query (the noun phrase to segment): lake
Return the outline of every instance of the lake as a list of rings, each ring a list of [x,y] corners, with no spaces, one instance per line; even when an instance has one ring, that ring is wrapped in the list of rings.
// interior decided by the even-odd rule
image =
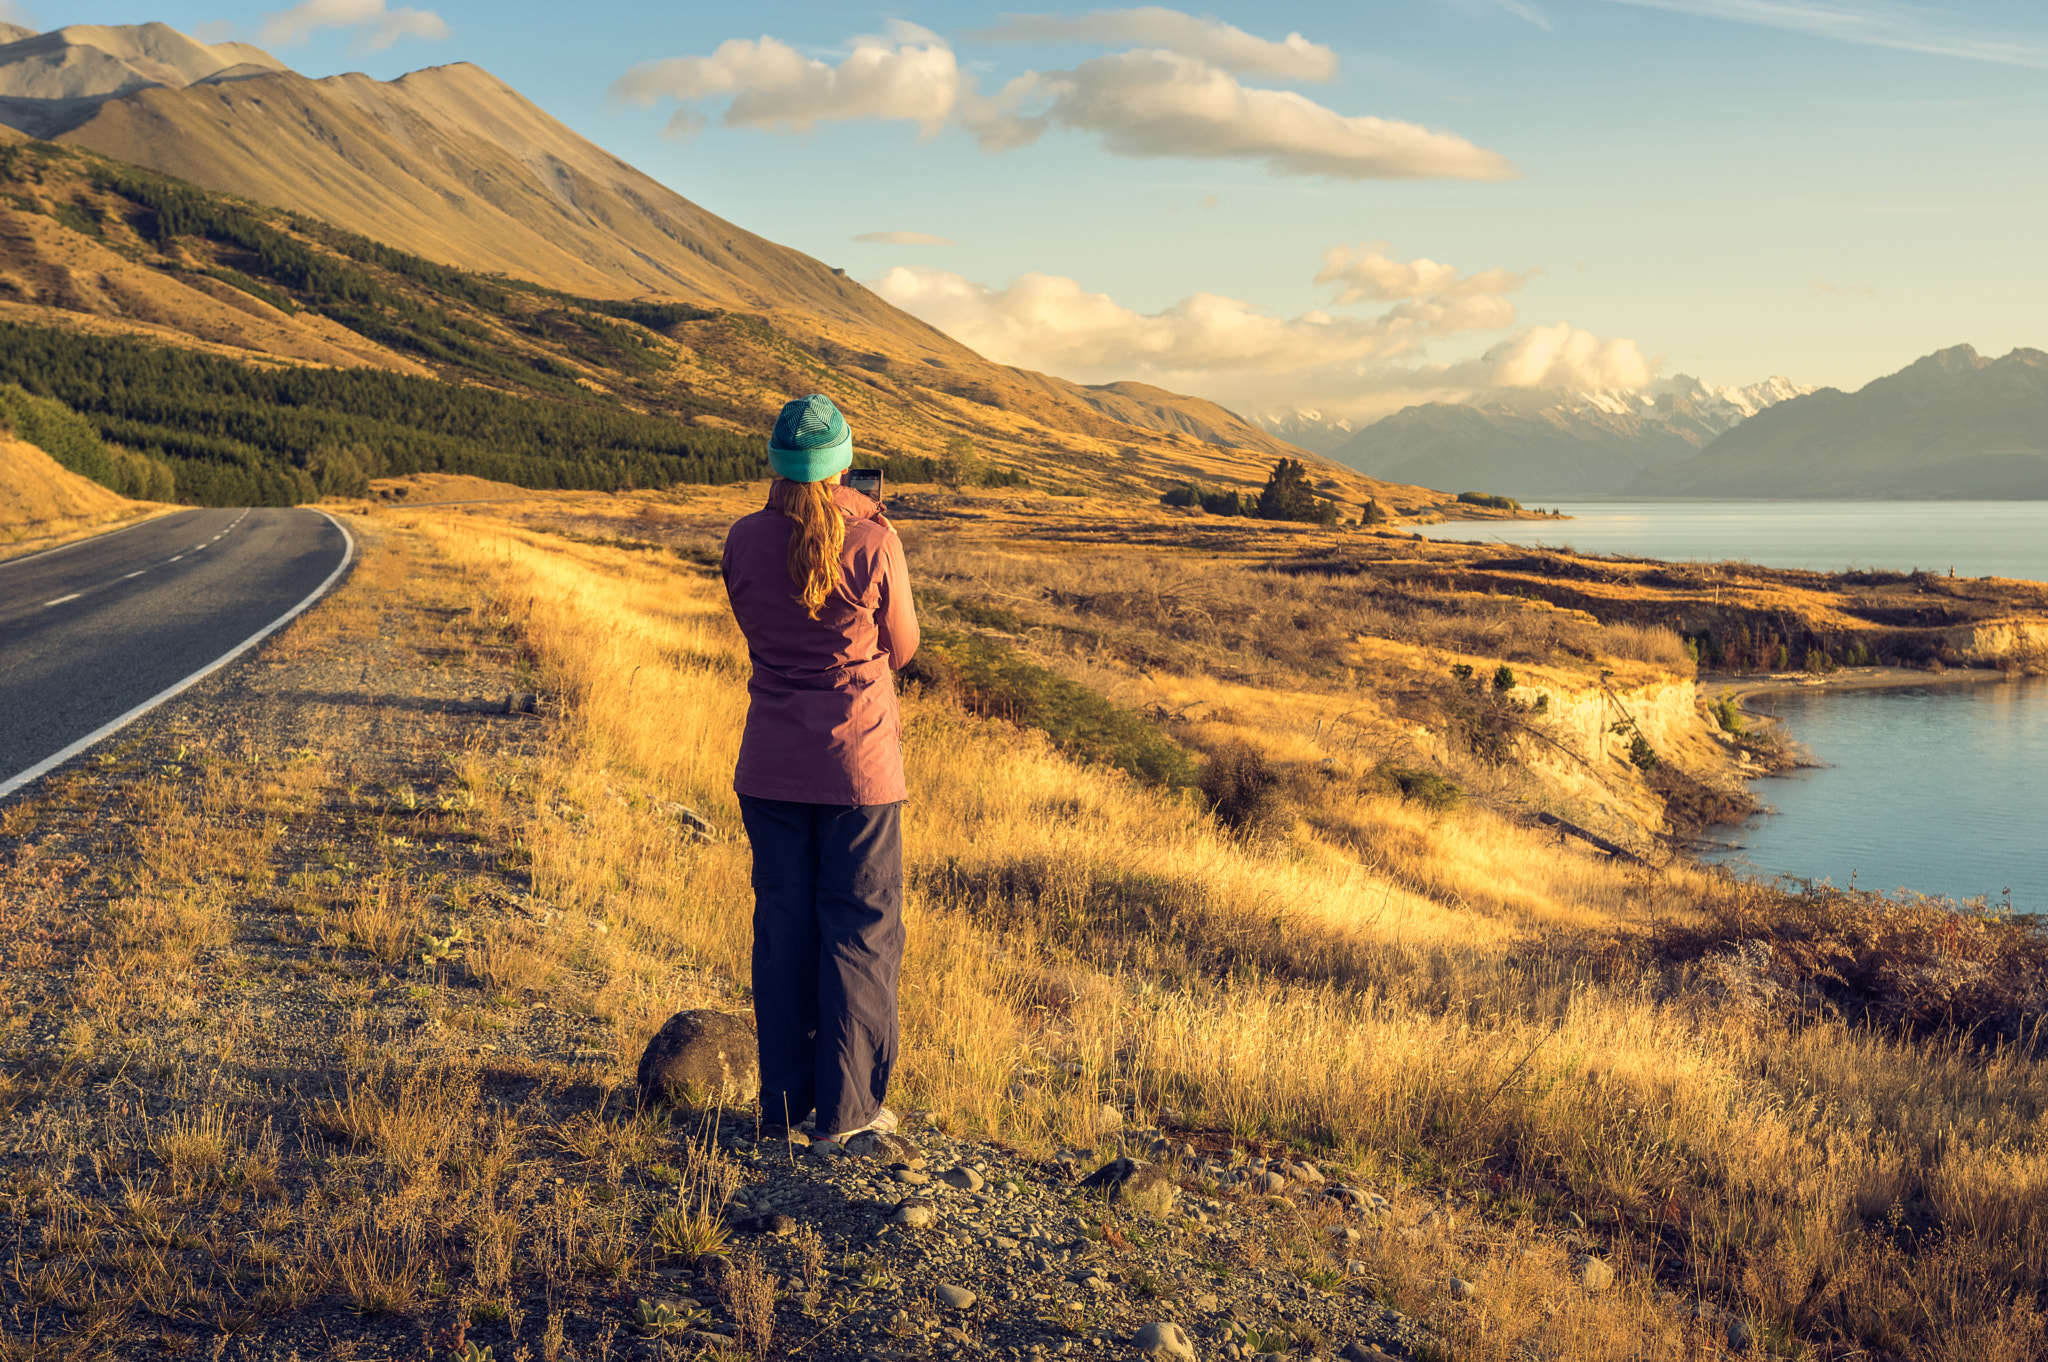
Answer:
[[[1750,707],[1777,716],[1823,767],[1755,783],[1754,791],[1777,811],[1725,832],[1743,848],[1713,856],[1762,871],[1867,887],[2001,901],[2009,888],[2014,909],[2048,913],[2048,677],[1998,684],[1950,684],[1889,690],[1815,691],[1757,697]],[[1418,528],[1431,538],[1549,545],[1671,560],[1744,560],[1765,566],[1836,570],[1852,567],[2048,579],[2048,502],[1558,502],[1570,521],[1455,523]]]
[[[1721,833],[1743,843],[1743,850],[1705,858],[1744,861],[1761,870],[1877,890],[1907,889],[1998,902],[2009,888],[2014,909],[2048,913],[2048,676],[1997,683],[1963,683],[1885,690],[1804,692],[1756,696],[1747,707],[1779,718],[1824,767],[1755,782],[1752,790],[1777,811]]]
[[[1414,528],[1429,538],[1569,546],[1581,552],[1611,553],[1671,560],[1743,560],[1765,566],[1831,570],[1854,568],[1907,571],[1917,568],[1963,576],[2002,576],[2048,581],[2048,501],[1836,502],[1554,502],[1544,499],[1523,504],[1557,508],[1573,518],[1565,521],[1450,522]]]

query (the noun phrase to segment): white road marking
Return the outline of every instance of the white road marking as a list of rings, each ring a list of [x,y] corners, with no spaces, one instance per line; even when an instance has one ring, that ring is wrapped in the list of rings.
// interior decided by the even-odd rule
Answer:
[[[355,547],[353,539],[342,524],[324,511],[317,511],[343,534],[345,549],[342,561],[313,592],[281,616],[214,661],[48,758],[0,783],[0,798],[8,795],[75,756],[226,665],[289,623],[319,600],[336,582],[352,562]]]
[[[122,580],[127,580],[144,574],[148,569],[143,569],[125,575]]]
[[[82,593],[73,593],[44,603],[45,607],[58,605],[78,599]]]
[[[173,563],[181,560],[184,555],[178,555],[167,560],[167,562]]]

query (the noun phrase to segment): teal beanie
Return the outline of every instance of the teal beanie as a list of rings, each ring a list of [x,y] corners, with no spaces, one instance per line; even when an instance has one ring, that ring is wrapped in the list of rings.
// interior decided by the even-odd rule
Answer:
[[[788,480],[803,483],[819,482],[847,469],[852,461],[852,433],[831,399],[820,393],[787,403],[780,412],[769,442],[769,460],[775,473]]]

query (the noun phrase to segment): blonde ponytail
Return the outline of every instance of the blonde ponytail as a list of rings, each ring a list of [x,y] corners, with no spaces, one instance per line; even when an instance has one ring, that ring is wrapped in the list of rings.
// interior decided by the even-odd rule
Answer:
[[[792,581],[799,589],[798,597],[811,619],[816,620],[825,601],[844,581],[841,560],[846,532],[844,516],[832,499],[832,485],[826,482],[790,483],[783,494],[781,510],[793,523],[786,564]]]

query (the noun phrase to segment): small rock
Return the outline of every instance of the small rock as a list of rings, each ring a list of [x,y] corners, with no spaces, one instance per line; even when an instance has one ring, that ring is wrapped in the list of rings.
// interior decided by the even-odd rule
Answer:
[[[912,1146],[899,1135],[876,1132],[864,1132],[847,1140],[843,1147],[846,1153],[856,1157],[907,1166],[923,1162],[917,1159]]]
[[[1197,1354],[1186,1332],[1176,1323],[1162,1321],[1147,1324],[1138,1330],[1132,1341],[1140,1355],[1162,1362],[1195,1362]]]
[[[1104,1132],[1114,1131],[1124,1126],[1124,1117],[1118,1109],[1105,1103],[1099,1107],[1096,1117],[1097,1130]]]
[[[1297,1181],[1313,1185],[1322,1185],[1325,1181],[1323,1174],[1311,1164],[1304,1162],[1297,1162],[1288,1166],[1287,1171]]]
[[[742,1228],[754,1233],[770,1235],[776,1237],[786,1237],[795,1233],[799,1226],[796,1220],[785,1214],[776,1213],[758,1216],[743,1224]]]
[[[896,1182],[907,1185],[921,1185],[928,1184],[931,1180],[928,1174],[906,1168],[892,1169],[891,1176]]]
[[[1452,1298],[1458,1300],[1469,1300],[1477,1294],[1477,1287],[1471,1281],[1455,1276],[1448,1278],[1447,1288]]]
[[[1201,1313],[1215,1313],[1219,1307],[1218,1297],[1210,1293],[1203,1293],[1194,1296],[1190,1302],[1192,1308]]]
[[[972,1291],[960,1286],[949,1284],[941,1284],[936,1287],[934,1293],[939,1303],[950,1309],[963,1310],[973,1306],[977,1299],[976,1294]]]
[[[985,1185],[983,1177],[974,1168],[961,1166],[946,1170],[939,1176],[948,1185],[971,1192],[980,1192]]]
[[[1731,1350],[1740,1353],[1749,1351],[1755,1341],[1755,1330],[1746,1320],[1736,1318],[1729,1321],[1726,1333],[1728,1345]]]
[[[1353,1339],[1337,1355],[1344,1362],[1396,1362],[1389,1355]]]
[[[1179,1193],[1179,1187],[1171,1170],[1165,1166],[1121,1156],[1099,1168],[1081,1182],[1084,1187],[1109,1191],[1112,1200],[1155,1216],[1163,1216],[1170,1211]]]
[[[889,1223],[900,1225],[913,1229],[927,1228],[936,1220],[936,1208],[926,1202],[910,1201],[898,1206],[889,1218]]]
[[[1257,1194],[1267,1196],[1278,1196],[1284,1194],[1290,1185],[1288,1177],[1276,1171],[1269,1170],[1258,1175],[1252,1182],[1252,1191]]]
[[[1615,1274],[1613,1268],[1601,1259],[1588,1255],[1578,1262],[1578,1274],[1581,1285],[1589,1292],[1601,1292],[1612,1286]]]
[[[717,1352],[735,1349],[739,1346],[734,1339],[727,1336],[706,1331],[687,1331],[675,1336],[678,1342]]]
[[[759,1090],[758,1052],[753,1015],[694,1009],[677,1013],[668,1020],[645,1047],[636,1076],[643,1102],[694,1105],[718,1102],[734,1103],[750,1101]]]
[[[1338,1244],[1349,1245],[1354,1245],[1360,1242],[1363,1237],[1362,1233],[1356,1228],[1352,1226],[1342,1226],[1333,1231],[1333,1237]]]

